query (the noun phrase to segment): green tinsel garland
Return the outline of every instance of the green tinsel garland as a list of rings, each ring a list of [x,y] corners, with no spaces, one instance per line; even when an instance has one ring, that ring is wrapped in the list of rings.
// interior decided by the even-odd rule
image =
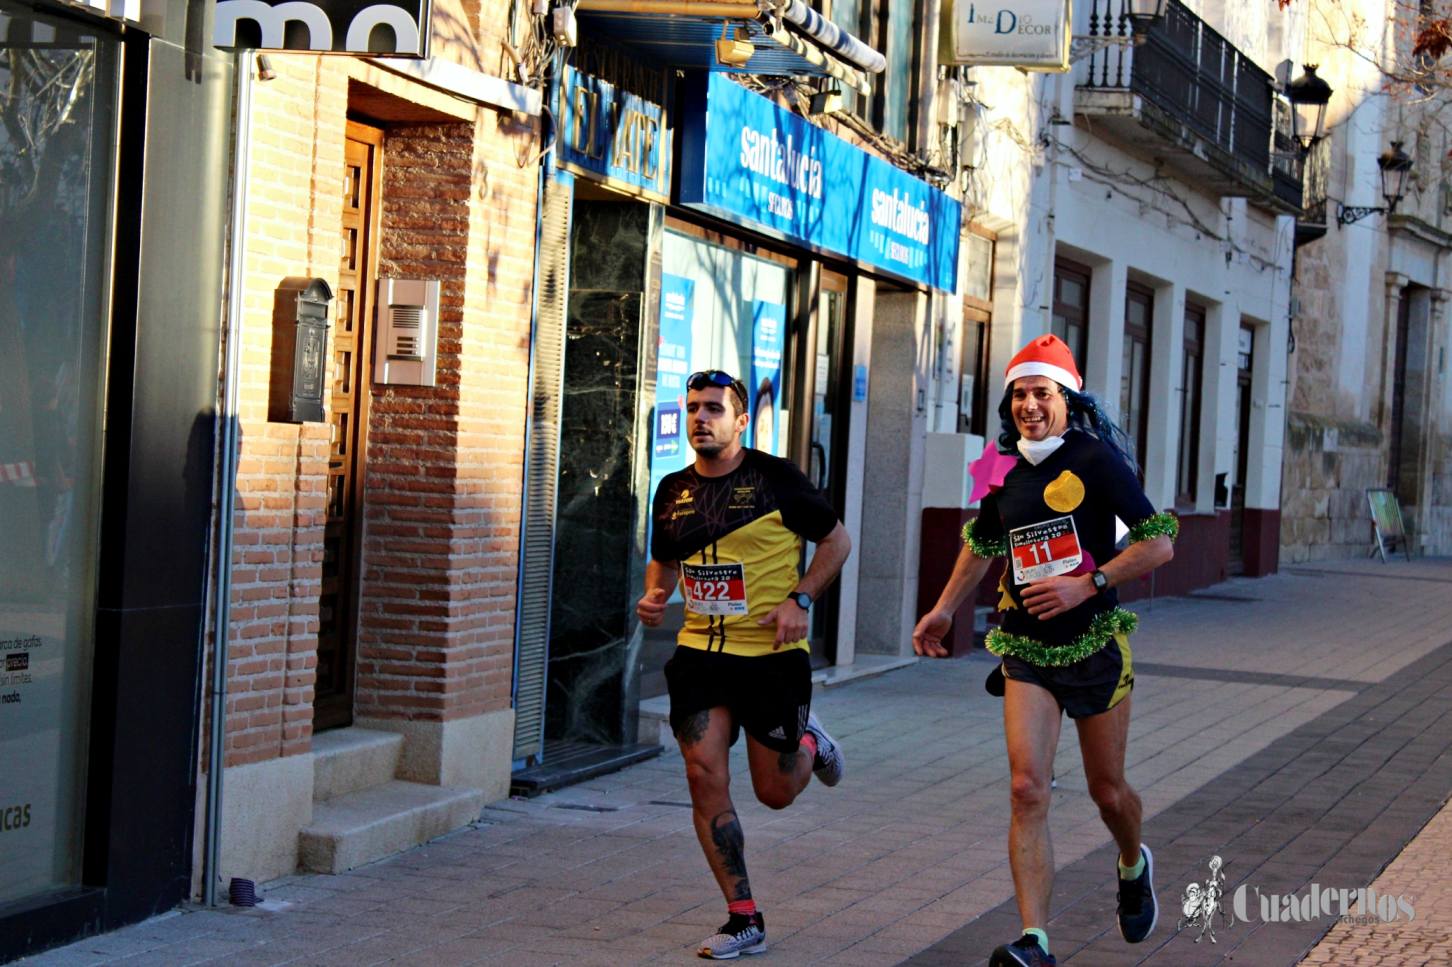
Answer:
[[[1007,556],[1009,548],[1007,537],[994,540],[986,540],[977,537],[974,532],[975,526],[980,518],[976,518],[963,526],[961,533],[963,541],[968,545],[977,557],[984,559]]]
[[[1129,528],[1129,543],[1136,543],[1152,539],[1159,536],[1169,536],[1173,542],[1177,537],[1180,529],[1179,519],[1169,512],[1158,512]]]
[[[986,647],[989,652],[1001,656],[1014,656],[1039,667],[1063,667],[1085,659],[1105,646],[1115,634],[1131,634],[1137,628],[1137,615],[1119,607],[1096,615],[1092,620],[1088,629],[1069,644],[1057,646],[1047,645],[1025,636],[994,629],[987,634]]]

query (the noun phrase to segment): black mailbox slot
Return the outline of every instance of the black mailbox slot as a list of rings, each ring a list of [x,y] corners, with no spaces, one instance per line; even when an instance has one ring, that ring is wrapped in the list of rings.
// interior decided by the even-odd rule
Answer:
[[[269,419],[275,422],[321,422],[325,420],[324,392],[328,370],[328,313],[333,294],[324,279],[289,277],[275,291],[269,403]]]

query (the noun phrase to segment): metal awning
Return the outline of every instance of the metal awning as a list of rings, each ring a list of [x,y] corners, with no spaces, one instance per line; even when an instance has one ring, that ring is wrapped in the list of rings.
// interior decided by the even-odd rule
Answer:
[[[636,52],[653,64],[674,68],[778,76],[829,76],[866,95],[872,91],[865,68],[880,70],[881,54],[829,24],[838,49],[854,53],[863,64],[851,64],[826,44],[782,15],[801,0],[778,4],[711,0],[579,0],[576,11],[583,36],[598,36]],[[727,66],[716,61],[716,40],[739,29],[748,37],[756,51],[743,66]]]

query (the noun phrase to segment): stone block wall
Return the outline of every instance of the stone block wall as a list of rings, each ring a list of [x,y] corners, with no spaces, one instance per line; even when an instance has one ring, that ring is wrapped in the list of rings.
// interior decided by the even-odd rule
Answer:
[[[1365,491],[1386,484],[1386,460],[1382,435],[1370,424],[1336,420],[1303,411],[1291,411],[1288,423],[1282,498],[1281,559],[1285,564],[1324,559],[1341,559],[1365,556],[1372,539],[1371,521]]]

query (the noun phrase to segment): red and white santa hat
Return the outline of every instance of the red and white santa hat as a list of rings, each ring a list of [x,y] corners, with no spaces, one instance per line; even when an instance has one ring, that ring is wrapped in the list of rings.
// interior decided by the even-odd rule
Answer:
[[[1011,359],[1005,374],[1004,388],[1009,389],[1017,378],[1028,376],[1045,376],[1064,386],[1082,392],[1083,380],[1078,371],[1069,347],[1058,337],[1052,334],[1046,334],[1032,340]]]

